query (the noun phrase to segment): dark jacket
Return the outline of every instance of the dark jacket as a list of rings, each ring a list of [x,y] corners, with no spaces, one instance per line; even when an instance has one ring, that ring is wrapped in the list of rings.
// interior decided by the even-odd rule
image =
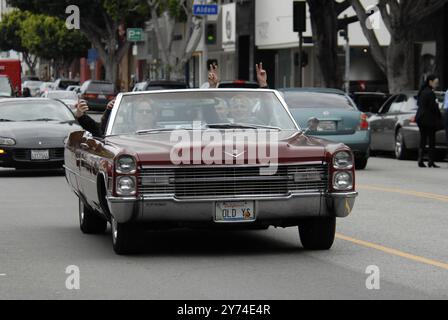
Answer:
[[[109,119],[112,111],[108,109],[107,108],[103,115],[100,123],[98,123],[89,116],[87,115],[83,115],[82,117],[78,118],[78,122],[83,129],[91,133],[94,137],[103,138],[105,135]]]
[[[437,98],[433,90],[428,87],[421,92],[418,98],[418,111],[416,117],[417,122],[420,127],[433,128],[438,128],[438,123],[442,120],[442,115],[437,102]]]

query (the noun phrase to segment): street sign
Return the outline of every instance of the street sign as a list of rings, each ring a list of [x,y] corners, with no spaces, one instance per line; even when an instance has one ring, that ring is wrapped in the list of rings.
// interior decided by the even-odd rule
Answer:
[[[219,11],[218,5],[210,4],[206,5],[194,5],[193,8],[193,14],[196,15],[200,15],[204,16],[209,15],[218,15]]]
[[[96,62],[98,59],[98,51],[95,49],[93,48],[88,50],[88,59],[87,59],[89,64]]]
[[[144,40],[143,37],[143,29],[139,28],[128,28],[127,31],[127,40],[130,42],[141,42]]]

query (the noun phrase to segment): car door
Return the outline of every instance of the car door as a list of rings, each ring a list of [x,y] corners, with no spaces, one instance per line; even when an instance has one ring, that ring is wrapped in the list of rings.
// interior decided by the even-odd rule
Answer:
[[[407,96],[400,93],[396,98],[391,105],[388,112],[384,116],[382,122],[383,132],[382,130],[383,135],[382,139],[380,143],[381,150],[390,151],[395,151],[395,137],[396,133],[395,131],[397,123],[401,114],[402,114],[402,110],[404,106],[407,102]]]
[[[99,171],[99,165],[101,157],[101,151],[103,148],[103,141],[94,137],[87,132],[81,140],[79,156],[80,158],[79,162],[81,183],[80,187],[84,196],[91,207],[99,209],[99,204],[97,188],[97,179]]]
[[[371,147],[372,150],[383,150],[384,145],[384,141],[386,134],[386,117],[392,105],[398,96],[394,95],[395,96],[390,97],[382,107],[379,111],[379,113],[372,116],[369,120],[371,131],[372,138]]]

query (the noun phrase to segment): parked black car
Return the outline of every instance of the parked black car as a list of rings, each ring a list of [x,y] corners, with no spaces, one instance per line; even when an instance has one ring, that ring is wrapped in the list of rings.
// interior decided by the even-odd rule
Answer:
[[[353,99],[359,110],[367,114],[369,117],[374,114],[378,113],[380,109],[390,96],[385,93],[379,92],[355,92],[350,95],[352,99]]]
[[[88,80],[83,84],[79,90],[79,97],[84,100],[88,103],[89,107],[92,111],[97,111],[102,112],[106,109],[108,102],[115,98],[116,92],[114,86],[111,82],[104,81]]]
[[[150,91],[165,90],[169,90],[188,89],[189,87],[190,86],[186,83],[181,81],[175,81],[162,80],[158,81],[149,81],[138,83],[135,85],[133,90],[134,92],[139,91]]]
[[[218,84],[218,88],[226,89],[225,88],[233,89],[237,88],[242,89],[255,89],[260,88],[260,86],[257,82],[251,81],[239,80],[236,80],[232,81],[223,81]]]

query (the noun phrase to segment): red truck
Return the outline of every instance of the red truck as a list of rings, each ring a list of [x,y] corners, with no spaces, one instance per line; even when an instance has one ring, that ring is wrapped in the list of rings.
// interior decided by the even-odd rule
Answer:
[[[9,79],[10,81],[14,91],[19,94],[21,93],[22,89],[21,73],[22,73],[21,61],[20,60],[10,59],[0,59],[0,75],[6,75]]]

